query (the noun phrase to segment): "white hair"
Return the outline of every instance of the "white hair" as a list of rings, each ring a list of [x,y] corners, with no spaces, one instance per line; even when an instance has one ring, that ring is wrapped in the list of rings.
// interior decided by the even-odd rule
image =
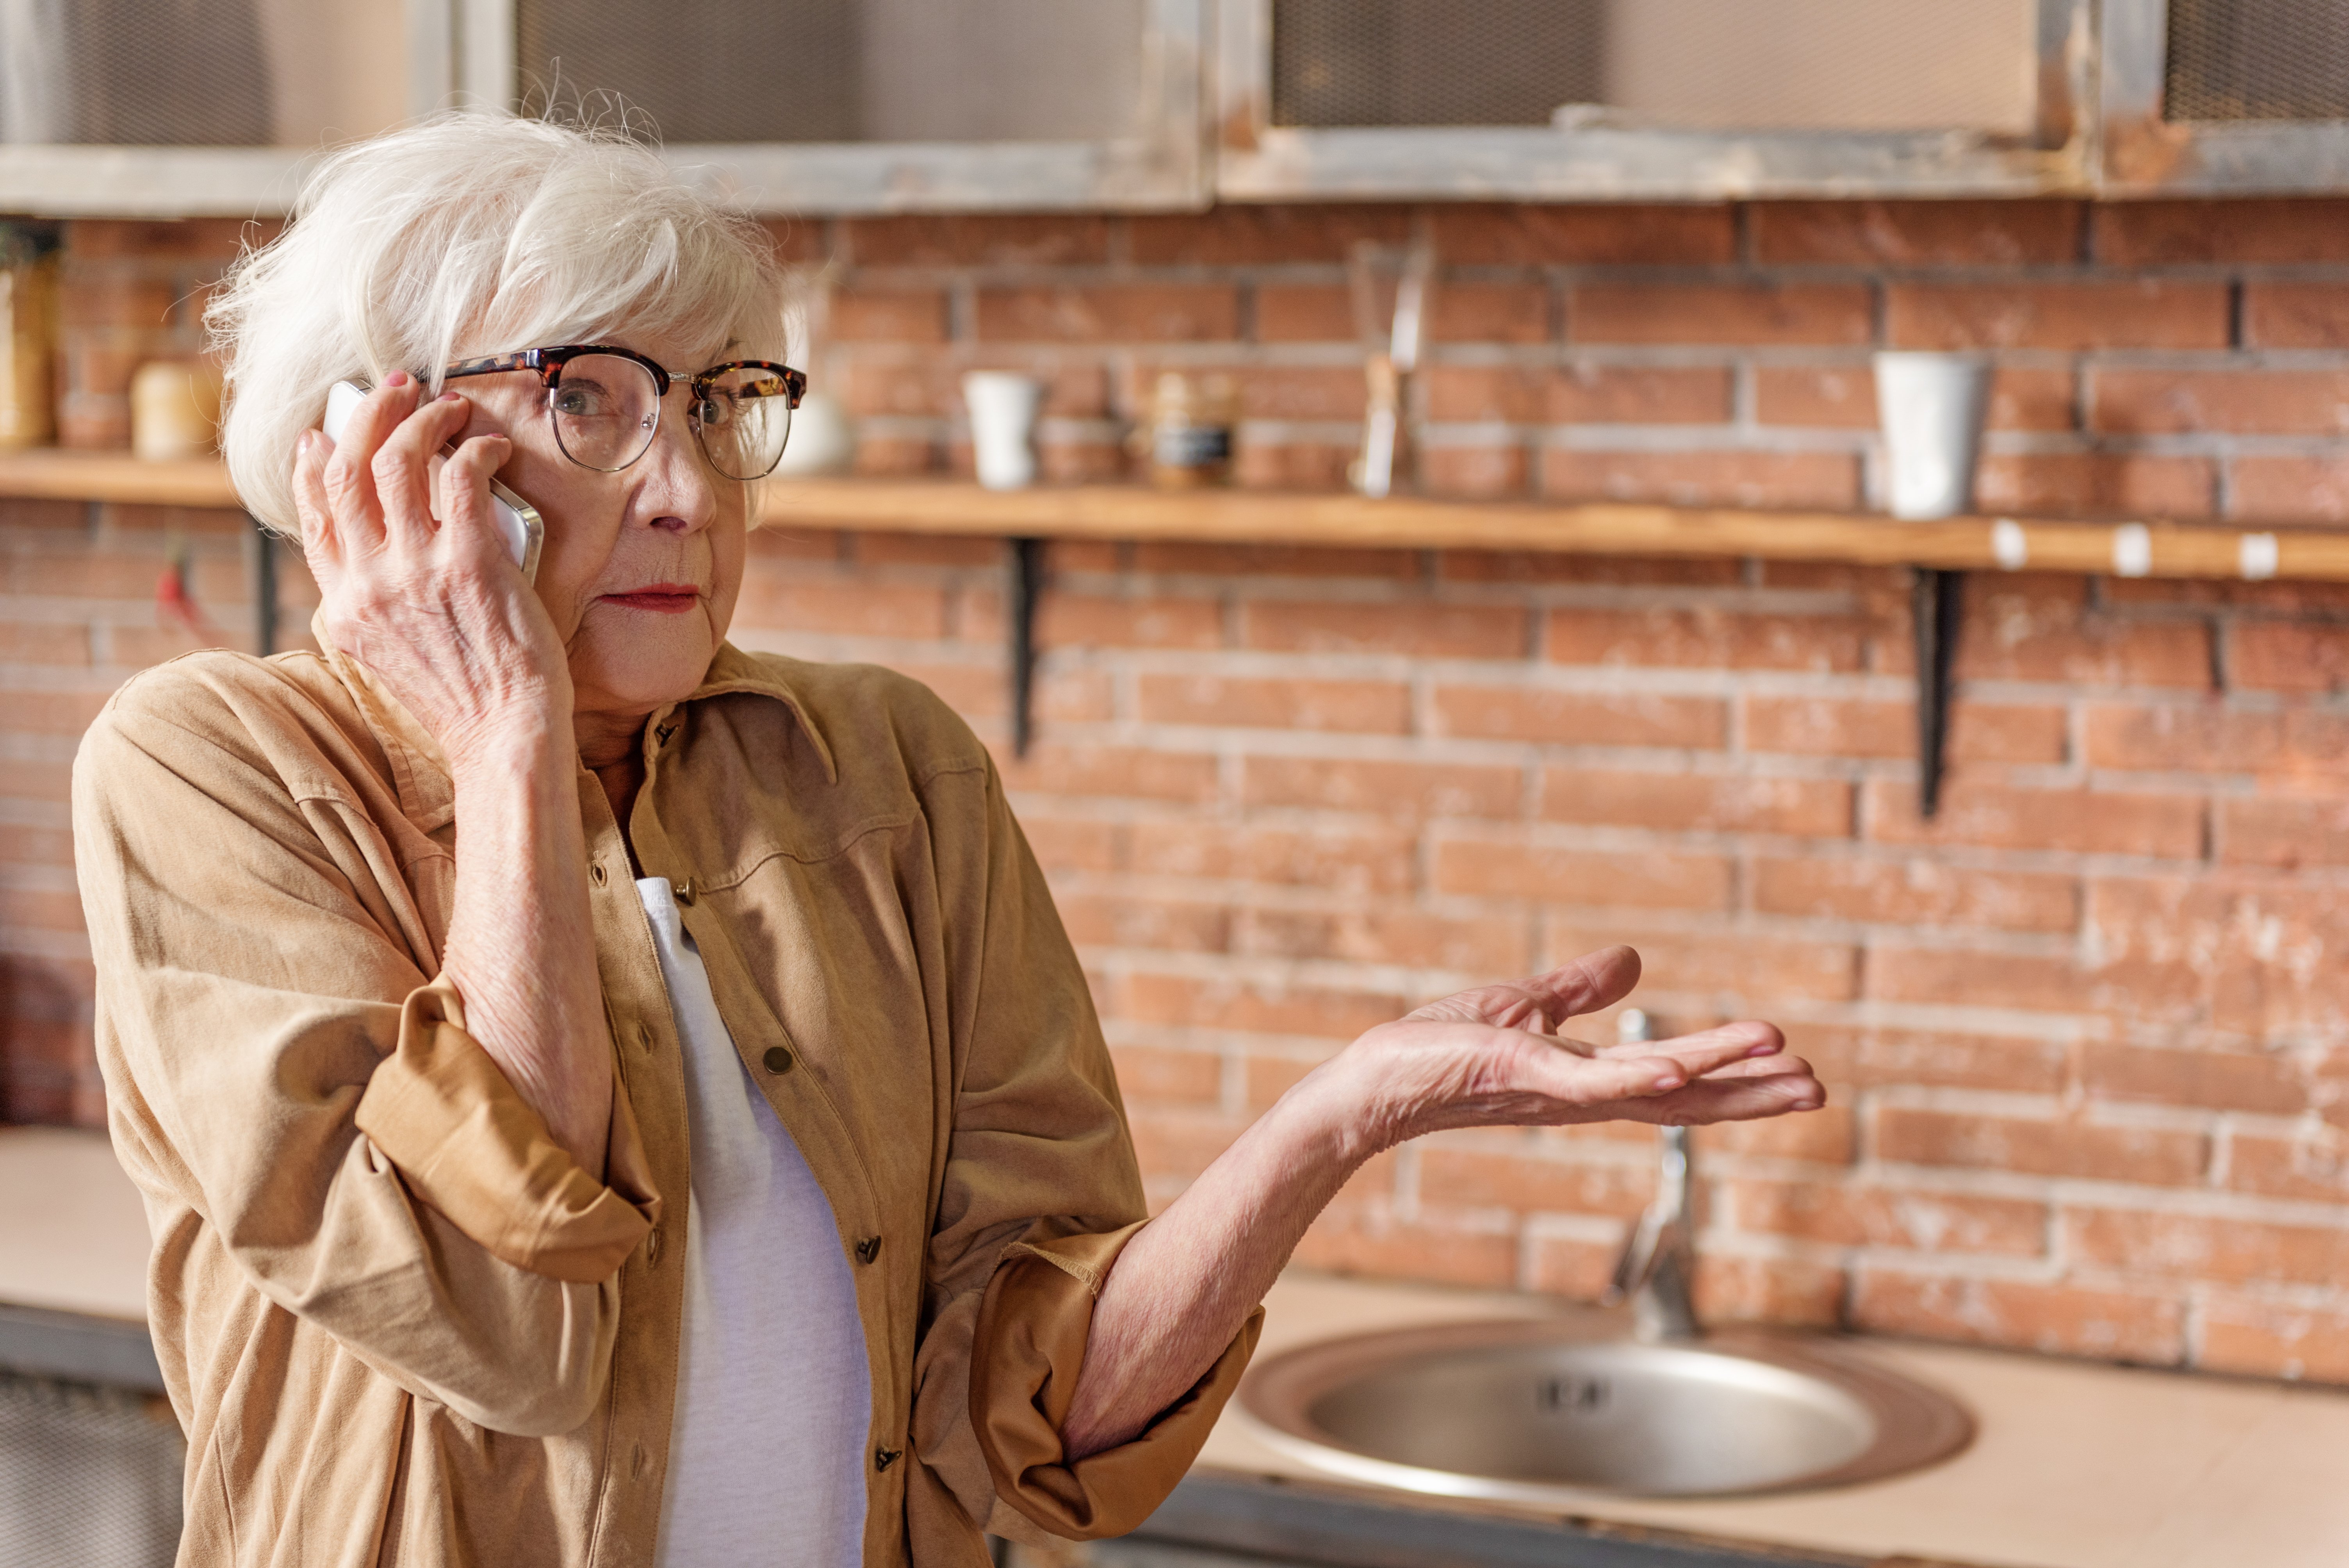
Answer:
[[[329,387],[342,378],[378,384],[394,369],[422,375],[437,392],[441,368],[460,358],[530,347],[607,341],[622,332],[688,346],[732,346],[728,356],[783,358],[787,283],[768,232],[698,194],[651,150],[620,134],[502,116],[453,113],[334,151],[306,181],[283,235],[240,256],[204,315],[227,376],[229,403],[221,438],[233,487],[258,521],[287,535],[299,532],[290,469],[301,432],[319,425]]]

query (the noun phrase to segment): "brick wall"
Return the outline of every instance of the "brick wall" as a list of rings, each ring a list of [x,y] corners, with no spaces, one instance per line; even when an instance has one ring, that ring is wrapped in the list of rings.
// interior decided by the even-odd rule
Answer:
[[[1625,939],[1648,958],[1640,1001],[1675,1029],[1747,1014],[1777,1018],[1835,1087],[1829,1109],[1786,1123],[1702,1133],[1703,1305],[1711,1315],[1863,1327],[2214,1369],[2349,1379],[2349,589],[1979,576],[1970,585],[1950,781],[1937,823],[1916,819],[1906,587],[1898,573],[1737,562],[1136,545],[1058,547],[1043,619],[1037,748],[1008,774],[1100,995],[1154,1195],[1169,1197],[1283,1088],[1361,1028],[1426,995]],[[1426,399],[1432,483],[1453,490],[1857,505],[1873,483],[1865,352],[1880,342],[1996,346],[2002,379],[1987,484],[1993,505],[2329,521],[2349,507],[2349,443],[2338,432],[2349,315],[2349,207],[2313,202],[2085,209],[2070,204],[1438,210],[1428,218],[1447,264]],[[1250,482],[1331,483],[1361,403],[1340,259],[1350,236],[1402,237],[1407,211],[1279,209],[1182,219],[895,220],[797,226],[788,242],[841,268],[821,372],[865,414],[867,465],[897,471],[961,462],[952,386],[967,365],[1028,365],[1053,377],[1047,460],[1063,477],[1116,470],[1123,419],[1160,365],[1219,366],[1247,376]],[[6,506],[0,944],[8,964],[7,1114],[92,1120],[86,990],[61,804],[74,733],[121,675],[202,634],[157,624],[154,581],[177,551],[222,635],[242,639],[247,545],[227,518]],[[1592,1295],[1651,1181],[1646,1134],[1588,1130],[1439,1136],[1381,1160],[1315,1229],[1306,1260],[1363,1272]],[[999,546],[792,529],[787,498],[756,546],[737,634],[747,645],[894,664],[933,684],[993,740],[1004,735]]]

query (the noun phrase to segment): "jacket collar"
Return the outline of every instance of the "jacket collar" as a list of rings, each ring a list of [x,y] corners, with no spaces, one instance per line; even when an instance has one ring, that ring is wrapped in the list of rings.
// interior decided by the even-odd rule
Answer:
[[[430,735],[366,666],[334,646],[326,635],[321,615],[314,615],[311,630],[330,667],[348,691],[387,756],[403,814],[422,832],[433,833],[454,820],[453,786],[444,751]],[[668,724],[677,709],[706,698],[736,694],[762,695],[788,707],[814,748],[829,782],[838,783],[837,768],[827,742],[802,699],[774,665],[722,642],[700,684],[682,702],[657,708],[647,722],[648,733]]]

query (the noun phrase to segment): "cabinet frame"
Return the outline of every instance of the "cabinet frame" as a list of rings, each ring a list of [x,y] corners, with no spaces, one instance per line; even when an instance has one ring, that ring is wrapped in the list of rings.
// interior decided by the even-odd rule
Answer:
[[[2101,0],[2098,194],[2113,196],[2319,192],[2349,191],[2349,121],[2173,122],[2164,119],[2169,0]]]

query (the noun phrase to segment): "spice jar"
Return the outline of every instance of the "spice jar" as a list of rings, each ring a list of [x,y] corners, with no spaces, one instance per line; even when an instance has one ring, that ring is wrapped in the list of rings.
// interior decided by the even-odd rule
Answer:
[[[56,262],[28,237],[0,225],[0,450],[47,445],[55,432],[52,369],[55,336]]]
[[[1152,482],[1164,489],[1185,489],[1226,483],[1230,480],[1238,405],[1237,391],[1229,377],[1211,375],[1196,381],[1177,371],[1162,373],[1155,384],[1149,424],[1148,453]]]
[[[215,449],[222,399],[222,377],[217,366],[207,361],[192,359],[153,360],[140,366],[132,377],[130,392],[133,451],[141,459],[157,460],[207,456]]]

